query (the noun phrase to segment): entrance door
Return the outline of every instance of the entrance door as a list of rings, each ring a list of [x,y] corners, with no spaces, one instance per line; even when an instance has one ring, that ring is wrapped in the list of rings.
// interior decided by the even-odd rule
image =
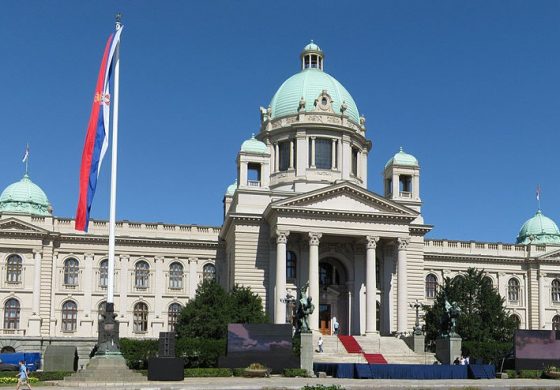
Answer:
[[[319,307],[319,314],[320,330],[321,334],[326,335],[330,335],[331,333],[331,305],[329,304],[320,304]]]

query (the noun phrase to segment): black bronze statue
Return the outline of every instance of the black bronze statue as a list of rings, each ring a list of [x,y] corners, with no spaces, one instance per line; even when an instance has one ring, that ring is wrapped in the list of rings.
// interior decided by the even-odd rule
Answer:
[[[307,291],[309,286],[309,281],[305,285],[300,288],[300,298],[298,304],[296,315],[297,319],[297,333],[307,333],[311,332],[309,324],[309,316],[314,312],[314,306],[312,302],[312,297],[307,295]]]

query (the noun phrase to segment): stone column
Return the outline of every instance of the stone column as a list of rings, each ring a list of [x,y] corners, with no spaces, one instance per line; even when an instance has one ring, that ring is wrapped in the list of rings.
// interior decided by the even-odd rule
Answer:
[[[275,143],[274,146],[274,166],[273,170],[274,172],[278,172],[279,168],[279,148],[278,143]]]
[[[284,231],[276,231],[277,238],[276,241],[277,246],[276,255],[276,279],[274,309],[275,314],[274,319],[274,324],[286,324],[286,307],[284,303],[280,302],[280,298],[285,298],[286,292],[286,254],[287,238],[290,232]]]
[[[398,258],[397,281],[398,286],[397,297],[397,333],[403,333],[407,331],[407,312],[408,308],[407,301],[407,254],[406,249],[409,242],[408,239],[402,238],[398,238]]]
[[[349,286],[348,293],[348,324],[347,335],[352,335],[352,292],[350,287]]]
[[[311,168],[315,168],[315,141],[316,137],[311,137],[311,159],[310,166]]]
[[[40,293],[41,265],[41,250],[34,250],[34,265],[33,288],[32,314],[28,322],[27,336],[40,336],[41,332],[41,318],[39,314],[40,308]]]
[[[315,309],[310,318],[310,326],[311,330],[318,330],[319,322],[319,244],[322,233],[309,233],[309,289],[308,294],[312,299]]]
[[[294,169],[294,156],[295,158],[294,151],[294,140],[292,139],[290,139],[290,151],[289,168],[290,170]]]
[[[376,281],[376,247],[379,237],[367,236],[366,253],[366,333],[377,333],[378,329],[376,329],[376,294],[377,290]]]
[[[539,303],[538,308],[539,326],[539,330],[544,330],[546,325],[545,312],[545,279],[546,275],[543,271],[539,270],[538,273],[538,301]]]
[[[33,291],[32,315],[39,315],[40,305],[40,297],[41,275],[41,260],[42,255],[40,250],[34,250],[34,268]]]

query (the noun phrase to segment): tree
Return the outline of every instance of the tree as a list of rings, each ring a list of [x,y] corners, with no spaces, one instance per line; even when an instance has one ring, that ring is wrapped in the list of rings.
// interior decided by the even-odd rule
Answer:
[[[510,316],[504,305],[505,301],[493,287],[490,278],[485,275],[484,270],[477,270],[473,268],[469,268],[466,273],[453,279],[447,277],[443,279],[443,283],[440,287],[433,306],[424,306],[427,340],[432,341],[445,332],[441,320],[445,312],[445,301],[457,303],[461,311],[457,321],[457,332],[465,342],[511,342],[516,325],[515,321]]]
[[[175,328],[178,339],[177,348],[179,355],[185,357],[187,365],[198,367],[207,367],[216,365],[219,356],[225,353],[227,333],[227,324],[232,323],[267,323],[267,318],[263,310],[261,298],[247,287],[236,286],[228,293],[214,281],[208,280],[202,282],[198,287],[195,298],[186,305],[182,310]]]

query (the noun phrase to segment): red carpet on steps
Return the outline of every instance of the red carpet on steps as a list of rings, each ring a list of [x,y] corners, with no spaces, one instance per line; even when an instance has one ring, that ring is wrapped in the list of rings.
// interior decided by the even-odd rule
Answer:
[[[353,336],[339,335],[338,336],[338,337],[348,353],[362,353],[362,349],[359,344],[355,339]]]
[[[387,364],[387,362],[383,356],[382,354],[373,354],[363,353],[364,357],[369,364]]]

